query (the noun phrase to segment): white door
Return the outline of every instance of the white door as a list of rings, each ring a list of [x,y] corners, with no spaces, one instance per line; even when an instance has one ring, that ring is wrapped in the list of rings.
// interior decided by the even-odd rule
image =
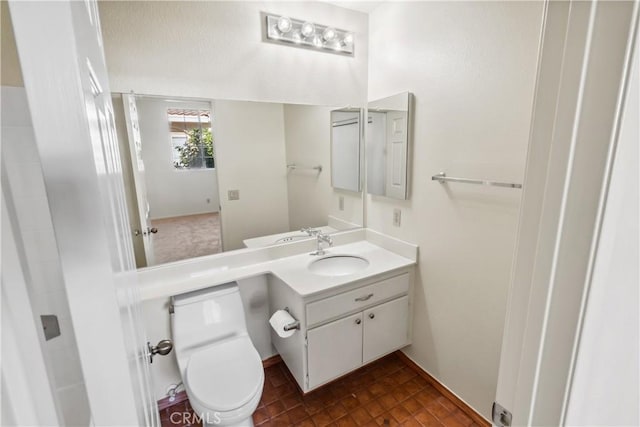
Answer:
[[[388,111],[386,114],[387,123],[386,124],[386,171],[385,196],[401,199],[405,199],[407,190],[407,152],[408,146],[407,123],[408,113],[405,111]]]
[[[94,425],[159,425],[157,406],[152,396],[144,328],[141,320],[133,251],[129,229],[122,173],[96,1],[25,2],[11,0],[9,4],[19,56],[46,188],[62,273]]]
[[[150,216],[150,210],[147,196],[145,176],[145,169],[142,154],[142,143],[139,125],[138,115],[136,102],[134,94],[123,94],[123,101],[129,145],[131,157],[132,171],[137,202],[140,228],[140,230],[131,230],[133,239],[142,239],[143,241],[146,265],[150,266],[155,264],[153,248],[153,235],[158,231],[152,227]]]
[[[353,315],[310,330],[307,334],[308,344],[308,387],[311,389],[340,376],[362,365],[362,313]]]
[[[639,2],[552,2],[545,7],[538,77],[520,215],[517,242],[512,270],[493,415],[494,425],[566,425],[568,404],[572,393],[572,380],[580,345],[584,311],[590,297],[600,229],[606,202],[614,150],[616,144],[631,60],[632,38],[637,29]],[[586,390],[603,409],[599,416],[615,412],[613,406],[606,406],[607,389]],[[618,342],[617,353],[630,355],[629,342]],[[608,418],[607,425],[626,425],[618,419]],[[600,334],[607,334],[606,325],[598,325]],[[594,365],[599,375],[607,370]],[[586,424],[599,425],[593,417]],[[591,387],[596,381],[589,377]]]
[[[363,340],[363,364],[374,360],[392,351],[405,346],[408,342],[408,319],[409,305],[408,296],[399,298],[364,311],[363,320],[364,325]]]

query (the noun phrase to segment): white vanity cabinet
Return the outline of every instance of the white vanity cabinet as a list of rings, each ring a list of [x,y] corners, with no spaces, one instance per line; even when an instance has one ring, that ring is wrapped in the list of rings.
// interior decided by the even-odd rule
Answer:
[[[332,379],[358,368],[362,365],[362,342],[363,338],[362,313],[343,318],[307,331],[308,388],[312,389]]]
[[[270,303],[272,312],[283,307],[288,307],[290,311],[300,322],[300,329],[290,338],[281,338],[272,331],[272,342],[303,391],[308,392],[389,353],[410,344],[410,297],[411,269],[405,269],[398,272],[385,274],[363,280],[353,284],[338,287],[333,293],[329,290],[320,296],[304,298],[276,278],[270,284]]]
[[[405,296],[374,307],[363,312],[362,361],[365,364],[378,358],[388,353],[391,349],[395,350],[406,345],[408,340],[409,310],[409,301],[408,296]]]

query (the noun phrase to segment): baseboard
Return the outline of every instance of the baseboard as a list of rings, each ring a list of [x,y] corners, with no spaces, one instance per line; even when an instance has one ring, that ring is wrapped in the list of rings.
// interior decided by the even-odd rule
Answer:
[[[417,373],[454,404],[475,422],[481,426],[486,427],[490,427],[491,423],[480,414],[463,401],[435,378],[425,371],[405,354],[399,350],[395,353],[403,362]]]
[[[262,361],[263,367],[263,368],[267,368],[275,365],[281,362],[282,362],[282,357],[278,354],[275,355],[270,357]]]

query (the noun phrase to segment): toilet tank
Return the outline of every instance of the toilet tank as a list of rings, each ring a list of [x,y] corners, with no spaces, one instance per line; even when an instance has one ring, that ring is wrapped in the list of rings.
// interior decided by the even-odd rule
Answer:
[[[242,303],[237,283],[234,282],[217,286],[174,296],[170,299],[174,309],[171,317],[173,341],[176,351],[189,350],[195,347],[205,346],[230,337],[247,334],[245,317]]]

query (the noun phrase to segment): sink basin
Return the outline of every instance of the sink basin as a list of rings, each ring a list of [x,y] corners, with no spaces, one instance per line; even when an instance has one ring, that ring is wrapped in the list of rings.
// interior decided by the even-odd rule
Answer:
[[[349,255],[332,255],[313,261],[307,268],[314,274],[325,276],[340,276],[352,274],[365,268],[369,265],[369,261],[361,257]]]
[[[280,238],[274,241],[275,244],[284,243],[306,239],[311,239],[314,237],[307,234],[299,234],[297,235],[292,235]]]

